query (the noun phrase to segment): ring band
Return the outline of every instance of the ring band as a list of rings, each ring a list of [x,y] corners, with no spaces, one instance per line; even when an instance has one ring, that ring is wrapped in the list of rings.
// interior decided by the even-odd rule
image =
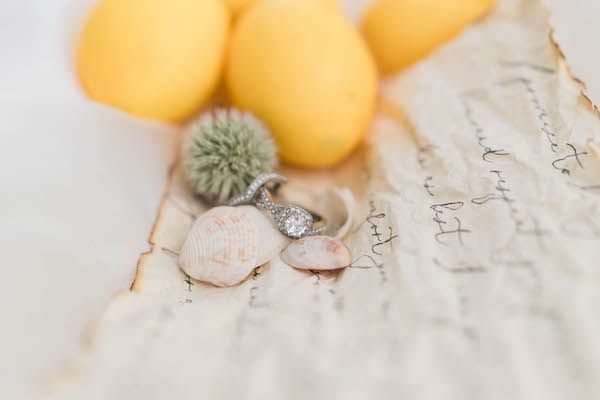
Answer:
[[[272,182],[274,182],[274,190],[277,190],[278,186],[282,184],[288,182],[286,178],[278,174],[274,173],[263,173],[256,177],[254,180],[243,193],[229,200],[228,203],[229,206],[234,206],[244,204],[251,204],[255,198],[259,189]]]
[[[326,223],[323,217],[304,208],[295,204],[278,204],[273,201],[273,197],[266,184],[274,182],[274,191],[281,184],[287,182],[286,178],[280,175],[273,173],[266,173],[258,176],[242,194],[230,200],[228,204],[232,206],[243,204],[253,204],[262,209],[266,210],[273,218],[280,232],[289,237],[294,239],[298,239],[307,236],[317,235],[325,231]]]

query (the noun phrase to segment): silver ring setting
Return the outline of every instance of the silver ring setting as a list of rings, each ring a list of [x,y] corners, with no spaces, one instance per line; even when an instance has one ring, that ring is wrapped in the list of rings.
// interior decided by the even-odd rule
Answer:
[[[277,190],[280,185],[287,182],[286,178],[278,174],[274,173],[263,173],[256,177],[252,183],[248,187],[244,192],[228,201],[228,206],[234,206],[244,204],[252,204],[257,195],[258,190],[264,187],[268,184],[272,184],[273,190]]]
[[[260,174],[256,179],[255,179],[244,193],[230,200],[228,204],[232,206],[243,204],[253,204],[269,213],[273,218],[280,232],[291,238],[296,239],[319,234],[324,231],[326,224],[324,220],[320,215],[313,213],[298,205],[294,204],[281,204],[275,203],[271,192],[267,187],[268,184],[275,183],[274,190],[277,190],[278,185],[287,181],[283,176],[273,173]]]

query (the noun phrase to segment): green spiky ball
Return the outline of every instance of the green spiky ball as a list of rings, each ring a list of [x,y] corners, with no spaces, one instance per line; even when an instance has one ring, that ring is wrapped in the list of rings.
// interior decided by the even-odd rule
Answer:
[[[233,109],[218,109],[204,114],[196,121],[190,125],[183,142],[182,160],[185,178],[194,191],[209,201],[222,204],[232,197],[240,194],[261,173],[271,171],[277,163],[276,147],[268,130],[258,119],[251,114]]]

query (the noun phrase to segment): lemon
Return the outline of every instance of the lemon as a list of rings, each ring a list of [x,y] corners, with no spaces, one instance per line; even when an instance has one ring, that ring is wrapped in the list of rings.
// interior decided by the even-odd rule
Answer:
[[[308,0],[263,0],[243,16],[233,32],[227,66],[226,79],[231,99],[237,107],[253,112],[269,126],[278,145],[281,158],[286,162],[299,166],[320,167],[333,165],[345,158],[357,145],[370,122],[376,94],[376,68],[367,47],[358,33],[335,8],[320,1]]]
[[[490,10],[495,5],[495,0],[376,0],[367,11],[362,24],[362,29],[382,72],[387,73],[395,72],[411,64],[425,56],[438,46],[458,34],[464,27]]]
[[[254,3],[258,1],[256,0],[224,0],[231,12],[231,15],[235,18],[237,17],[246,10]]]
[[[228,11],[221,0],[101,0],[90,17],[82,33],[77,56],[77,71],[84,89],[92,99],[108,104],[140,117],[165,121],[179,121],[191,115],[209,98],[218,83],[223,66],[229,21]]]
[[[262,0],[224,0],[229,8],[234,19],[238,17],[243,13],[249,10],[251,6],[257,3]],[[327,5],[334,7],[339,6],[339,0],[316,0],[322,2]]]

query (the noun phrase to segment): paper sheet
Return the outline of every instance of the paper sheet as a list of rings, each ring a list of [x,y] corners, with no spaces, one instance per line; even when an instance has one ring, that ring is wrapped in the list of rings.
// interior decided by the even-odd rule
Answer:
[[[414,68],[382,85],[383,99],[365,149],[336,171],[303,175],[286,171],[303,190],[316,190],[333,182],[340,186],[351,186],[359,206],[353,231],[346,240],[355,257],[351,267],[340,273],[313,273],[294,270],[276,258],[236,288],[222,289],[191,280],[178,269],[175,256],[196,216],[206,209],[188,193],[175,170],[152,237],[153,251],[141,259],[132,293],[123,293],[105,313],[90,347],[54,380],[51,399],[297,399],[318,398],[341,399],[489,399],[599,399],[600,349],[596,344],[600,329],[597,306],[600,302],[600,118],[566,70],[565,65],[548,38],[549,28],[544,11],[537,1],[507,0],[488,18]]]

